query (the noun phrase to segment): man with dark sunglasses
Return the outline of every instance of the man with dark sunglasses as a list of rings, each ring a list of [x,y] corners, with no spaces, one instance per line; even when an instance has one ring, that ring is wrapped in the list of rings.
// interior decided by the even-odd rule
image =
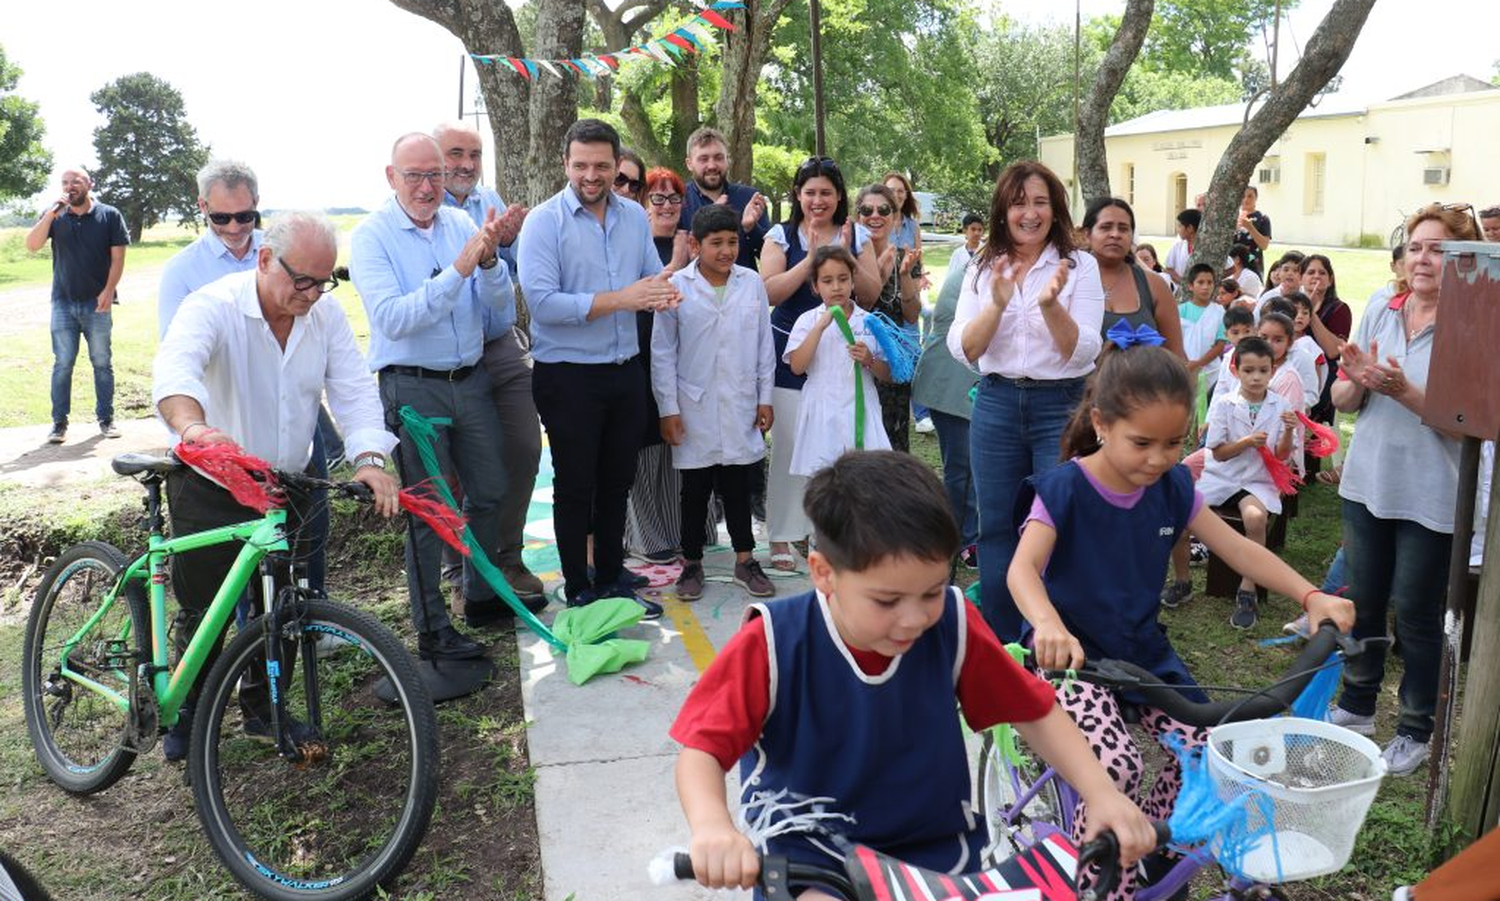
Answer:
[[[208,228],[199,238],[168,260],[163,270],[158,293],[158,336],[164,338],[175,312],[188,295],[226,275],[255,269],[257,252],[262,240],[258,202],[258,179],[248,164],[236,160],[213,159],[197,173],[198,197],[197,204]]]

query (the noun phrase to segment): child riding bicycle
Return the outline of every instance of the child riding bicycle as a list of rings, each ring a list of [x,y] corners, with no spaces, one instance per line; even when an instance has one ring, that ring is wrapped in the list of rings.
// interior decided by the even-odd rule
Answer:
[[[1205,505],[1186,468],[1178,463],[1194,400],[1194,383],[1179,358],[1155,346],[1137,346],[1107,354],[1063,437],[1064,464],[1025,483],[1017,499],[1017,521],[1023,522],[1020,544],[1008,574],[1008,584],[1028,622],[1026,636],[1042,669],[1078,668],[1086,659],[1115,658],[1142,666],[1166,683],[1181,685],[1189,699],[1206,700],[1157,619],[1162,580],[1172,547],[1184,530],[1191,530],[1234,569],[1287,596],[1298,598],[1314,623],[1330,618],[1344,632],[1353,625],[1352,602],[1320,592],[1267,549],[1238,534]],[[1144,768],[1112,691],[1077,682],[1056,694],[1063,709],[1079,724],[1121,792],[1135,798]],[[1160,773],[1142,809],[1155,820],[1169,817],[1181,776],[1173,757]],[[1202,744],[1204,731],[1179,722],[1157,708],[1143,707],[1141,723],[1165,745],[1169,734],[1190,745]],[[1134,874],[1126,873],[1112,899],[1134,896]],[[1090,802],[1085,797],[1079,807],[1083,815]]]
[[[726,802],[724,774],[737,760],[741,766],[742,808],[749,822],[781,802],[814,809],[830,832],[919,866],[954,874],[978,869],[985,835],[970,806],[968,757],[954,702],[975,731],[1008,722],[1089,801],[1088,839],[1107,827],[1116,831],[1127,867],[1156,845],[1151,824],[1099,766],[1082,735],[1055,703],[1048,686],[1030,678],[1008,655],[978,613],[948,581],[949,564],[960,540],[942,485],[929,468],[906,453],[849,452],[811,478],[803,501],[816,533],[809,564],[815,591],[751,607],[743,625],[692,690],[670,733],[683,746],[676,767],[677,790],[692,833],[690,848],[696,878],[707,887],[753,887],[759,865],[753,840],[736,829]],[[837,866],[843,857],[839,838],[812,831],[782,831],[761,841],[762,849],[801,862]],[[793,885],[803,901],[845,897],[822,884]]]

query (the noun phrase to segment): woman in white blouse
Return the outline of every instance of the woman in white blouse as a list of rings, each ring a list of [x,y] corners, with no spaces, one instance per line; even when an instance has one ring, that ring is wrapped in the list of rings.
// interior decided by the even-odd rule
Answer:
[[[1105,305],[1097,264],[1089,254],[1076,251],[1064,186],[1052,171],[1038,162],[1015,162],[1000,174],[991,200],[989,236],[966,274],[947,344],[954,356],[980,370],[981,376],[971,418],[971,461],[980,520],[979,557],[983,612],[1003,642],[1019,638],[1023,621],[1006,586],[1006,573],[1017,545],[1019,521],[1011,510],[1021,481],[1058,464],[1062,430],[1084,393],[1084,383],[1102,347],[1101,326]]]

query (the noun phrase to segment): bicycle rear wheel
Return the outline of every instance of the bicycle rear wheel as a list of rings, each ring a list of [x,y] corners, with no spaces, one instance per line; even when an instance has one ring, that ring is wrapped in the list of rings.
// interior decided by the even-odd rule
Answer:
[[[139,659],[139,644],[147,632],[146,615],[139,588],[121,593],[99,619],[79,634],[100,609],[127,561],[121,551],[103,542],[87,542],[67,549],[49,568],[38,590],[28,619],[23,648],[23,699],[28,731],[38,760],[50,779],[69,793],[88,794],[99,792],[119,781],[133,763],[137,752],[130,742],[130,711],[109,697],[62,673],[64,669],[107,687],[129,699],[133,666]],[[64,645],[77,634],[78,638],[69,650]]]
[[[994,729],[985,733],[979,759],[978,780],[978,805],[988,829],[989,839],[981,857],[986,865],[997,864],[1014,856],[1044,837],[1037,828],[1037,824],[1046,824],[1063,831],[1064,811],[1055,779],[1049,779],[1023,807],[1015,809],[1019,800],[1042,776],[1043,768],[1025,752],[1025,747],[1017,736],[1016,741],[1022,752],[1022,760],[1015,765],[1006,761],[995,739]]]
[[[190,765],[196,808],[214,850],[236,879],[256,896],[273,899],[348,899],[365,897],[404,868],[425,835],[438,793],[439,753],[435,710],[411,657],[395,635],[366,613],[322,600],[297,603],[302,615],[282,631],[284,655],[279,686],[303,760],[295,763],[281,756],[269,734],[269,705],[246,686],[265,682],[264,634],[267,616],[249,624],[224,652],[204,683],[196,708]],[[375,696],[375,686],[384,679],[394,686],[396,702],[388,706]]]

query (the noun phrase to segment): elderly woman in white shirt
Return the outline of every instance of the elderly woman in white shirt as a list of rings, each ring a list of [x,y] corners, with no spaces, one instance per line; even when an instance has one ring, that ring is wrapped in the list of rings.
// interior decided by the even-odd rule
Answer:
[[[1019,638],[1023,620],[1007,589],[1005,575],[1018,542],[1017,521],[1012,508],[1021,481],[1059,464],[1061,432],[1084,393],[1084,383],[1102,347],[1103,292],[1096,261],[1075,247],[1065,188],[1052,170],[1036,162],[1016,162],[1000,174],[992,197],[988,241],[974,257],[961,291],[947,345],[955,357],[977,368],[981,376],[971,418],[970,446],[980,524],[979,558],[983,613],[1003,642]]]

